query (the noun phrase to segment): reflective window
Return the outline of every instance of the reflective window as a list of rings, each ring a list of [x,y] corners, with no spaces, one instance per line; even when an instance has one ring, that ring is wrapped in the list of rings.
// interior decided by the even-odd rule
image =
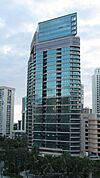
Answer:
[[[67,140],[65,141],[69,140],[69,134],[67,133],[59,133],[58,136],[59,136],[59,140]]]
[[[35,107],[34,110],[35,113],[42,113],[42,107]]]
[[[42,87],[42,81],[43,80],[39,79],[35,81],[35,85],[36,89],[38,89]]]
[[[51,81],[53,82],[47,82],[47,88],[49,89],[56,88],[56,81]]]
[[[53,115],[48,115],[46,118],[46,122],[49,123],[56,123],[57,116]]]
[[[36,67],[41,68],[39,67],[43,67],[43,64],[39,62],[36,64]]]
[[[47,89],[47,96],[52,97],[52,96],[56,96],[56,89]]]
[[[70,75],[70,71],[65,71],[64,73],[64,70],[61,74],[62,78],[68,78]]]
[[[54,98],[47,98],[47,105],[55,105],[56,103],[56,98],[52,97]],[[51,116],[50,115],[50,117],[51,117]]]
[[[64,86],[68,87],[66,86],[70,86],[70,80],[62,80],[61,83],[62,89]]]
[[[42,104],[42,98],[40,96],[36,95],[34,99],[35,104]]]
[[[35,122],[41,122],[42,118],[42,115],[35,115]]]
[[[47,61],[47,65],[56,65],[56,58],[48,58]]]
[[[61,96],[70,96],[70,89],[64,88],[61,90]]]
[[[40,67],[36,67],[36,73],[41,72],[42,72],[42,68]]]
[[[46,112],[49,113],[55,113],[56,111],[56,106],[47,106],[47,108]]]
[[[56,140],[56,134],[54,133],[47,133],[46,135],[46,139],[51,140]],[[53,146],[54,146],[53,142],[52,145]]]
[[[47,70],[49,71],[54,70],[52,71],[56,71],[56,66],[47,66]]]
[[[53,125],[49,124],[46,124],[46,130],[49,131],[56,131],[56,124],[51,124]]]
[[[47,52],[48,56],[48,57],[53,56],[57,55],[56,54],[56,50],[48,50],[48,54]]]
[[[70,111],[70,106],[61,106],[61,112],[64,113],[69,113]]]
[[[55,148],[56,146],[56,142],[52,142],[48,141],[47,143],[46,141],[46,147],[51,148]]]
[[[38,51],[38,53],[36,53],[36,58],[38,59],[39,58],[43,58],[43,53]]]
[[[69,123],[70,121],[70,116],[68,115],[63,115],[59,117],[60,121],[60,123]]]
[[[36,91],[35,89],[35,97],[37,95],[38,96],[42,96],[42,91],[39,87]]]
[[[65,67],[65,69],[70,67],[70,63],[62,63],[62,71]]]
[[[76,26],[77,28],[77,22],[76,24],[77,20],[77,14],[75,13],[73,14],[71,14],[57,18],[53,19],[43,22],[39,23],[38,34],[38,38],[39,42],[48,40],[53,39],[64,36],[68,35],[72,35],[73,33],[75,34],[77,33],[76,29],[75,31],[72,31],[73,26],[75,30],[76,28],[77,30]]]
[[[47,73],[47,81],[54,80],[56,80],[56,73]]]
[[[59,129],[59,131],[65,132],[69,132],[70,127],[68,127],[70,126],[66,124],[65,126],[65,124],[63,125],[62,123]]]
[[[62,49],[62,53],[68,52],[70,49],[70,47],[63,47]]]
[[[38,80],[38,79],[42,79],[44,77],[41,75],[36,75],[35,79]]]

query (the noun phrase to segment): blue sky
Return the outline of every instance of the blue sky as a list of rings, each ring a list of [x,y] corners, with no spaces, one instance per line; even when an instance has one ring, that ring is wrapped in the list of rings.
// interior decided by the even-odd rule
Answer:
[[[82,83],[84,84],[85,106],[91,106],[91,77],[93,74],[95,68],[100,67],[100,1],[98,0],[39,0],[0,0],[0,85],[3,85],[13,87],[16,89],[15,96],[15,121],[21,118],[21,101],[22,97],[26,95],[26,90],[27,68],[27,63],[29,56],[31,40],[36,29],[38,22],[46,20],[71,13],[76,12],[78,13],[78,34],[81,39],[81,67]]]

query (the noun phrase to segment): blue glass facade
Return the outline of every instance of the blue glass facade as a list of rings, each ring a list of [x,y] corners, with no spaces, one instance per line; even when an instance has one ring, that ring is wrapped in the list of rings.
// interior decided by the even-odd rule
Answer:
[[[76,13],[68,15],[53,19],[43,22],[40,22],[38,28],[37,33],[38,33],[37,37],[37,41],[40,42],[51,40],[53,39],[53,40],[57,38],[63,37],[67,35],[76,35],[77,33],[77,14]]]
[[[39,23],[38,28],[33,38],[31,46],[31,51],[30,58],[28,64],[28,70],[27,93],[27,130],[29,147],[35,144],[39,147],[41,152],[44,151],[62,152],[65,150],[73,154],[80,154],[80,112],[81,108],[80,83],[81,85],[80,78],[80,38],[76,36],[77,32],[77,13],[72,14],[68,15],[42,22]]]

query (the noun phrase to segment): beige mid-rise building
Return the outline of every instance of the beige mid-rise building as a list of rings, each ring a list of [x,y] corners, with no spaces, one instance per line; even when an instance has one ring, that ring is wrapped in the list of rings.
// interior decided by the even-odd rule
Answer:
[[[81,116],[81,153],[84,155],[89,155],[91,157],[99,157],[100,155],[100,116],[98,115],[86,113],[83,113]]]

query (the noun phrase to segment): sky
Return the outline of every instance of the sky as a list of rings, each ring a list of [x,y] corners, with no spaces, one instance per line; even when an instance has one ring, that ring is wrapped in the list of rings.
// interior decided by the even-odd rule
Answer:
[[[0,0],[0,86],[7,86],[15,88],[15,111],[14,118],[15,122],[21,118],[21,108],[22,97],[26,95],[27,81],[27,63],[29,58],[30,52],[30,45],[35,31],[37,27],[38,22],[42,22],[42,21],[61,16],[66,15],[70,13],[77,12],[78,30],[78,36],[80,36],[81,42],[81,75],[82,83],[84,86],[84,103],[85,107],[92,107],[92,102],[91,95],[92,91],[91,78],[94,72],[95,68],[100,67],[100,0]]]

